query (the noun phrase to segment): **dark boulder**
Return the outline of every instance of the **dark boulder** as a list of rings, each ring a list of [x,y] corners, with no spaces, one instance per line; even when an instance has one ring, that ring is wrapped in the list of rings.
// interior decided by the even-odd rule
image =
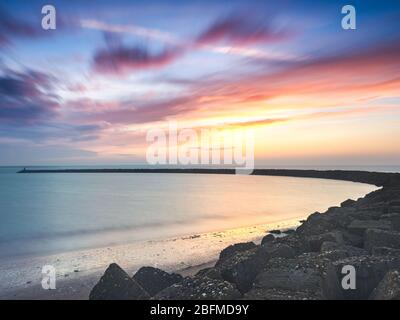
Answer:
[[[389,211],[386,213],[399,213],[400,211],[400,206],[389,206],[387,211]]]
[[[287,245],[282,243],[268,243],[264,245],[263,245],[261,249],[259,250],[263,250],[265,252],[265,256],[269,258],[269,259],[274,258],[291,258],[295,257],[296,253],[295,253],[294,249]]]
[[[353,213],[353,217],[354,219],[365,220],[379,220],[386,212],[386,210],[384,206],[378,206],[376,207],[371,207],[361,208],[357,210],[357,211]]]
[[[391,248],[400,249],[400,232],[392,231],[387,231],[376,229],[369,229],[365,231],[364,240],[364,248],[369,251],[371,251],[373,247],[387,247]]]
[[[324,241],[321,246],[321,252],[327,252],[337,250],[341,248],[343,246],[336,242],[330,241]]]
[[[267,243],[273,242],[275,239],[275,237],[271,234],[266,234],[268,235],[264,236],[261,242],[261,245],[263,245]]]
[[[324,242],[321,247],[321,253],[338,252],[342,252],[344,257],[361,256],[367,255],[368,253],[366,250],[361,248],[348,245],[345,245],[334,242]]]
[[[321,278],[321,271],[319,267],[323,268],[323,263],[317,255],[312,253],[308,253],[292,259],[278,258],[271,258],[263,271],[258,274],[254,281],[253,287],[249,292],[245,294],[244,299],[266,299],[270,300],[281,299],[300,300],[307,299],[320,299],[322,295],[320,284]]]
[[[342,233],[344,242],[349,245],[357,247],[363,248],[364,244],[364,240],[363,236],[360,236],[343,229],[342,228],[341,233]]]
[[[89,297],[90,300],[140,300],[149,299],[149,295],[136,281],[129,277],[129,275],[115,263],[112,263],[106,270],[104,274],[99,281],[94,287],[91,291]]]
[[[224,280],[225,280],[236,285],[237,288],[243,293],[248,291],[252,286],[254,279],[266,264],[269,258],[267,253],[259,248],[255,248],[247,251],[238,252],[234,255],[224,260],[218,260],[215,267],[216,267],[222,276]]]
[[[224,260],[234,255],[235,253],[252,249],[253,249],[257,246],[252,242],[248,242],[244,243],[239,243],[232,245],[229,246],[221,251],[219,256],[219,260]]]
[[[294,250],[295,254],[298,255],[310,251],[309,243],[304,239],[306,238],[295,233],[287,236],[286,237],[278,238],[273,242],[275,243],[282,244],[286,245],[290,247]]]
[[[397,200],[392,200],[388,202],[388,205],[391,206],[396,206],[400,207],[400,199],[395,199]]]
[[[390,221],[391,225],[392,225],[392,229],[395,231],[400,231],[400,213],[391,213],[383,215],[382,216],[381,218],[385,220]]]
[[[400,267],[400,257],[380,256],[361,256],[357,257],[352,257],[333,262],[328,265],[326,272],[323,277],[322,285],[323,293],[325,299],[344,299],[348,300],[363,299],[368,299],[371,293],[389,270]],[[344,268],[346,266],[350,266],[354,267],[355,273],[355,289],[345,289],[342,285],[342,281],[347,274]]]
[[[343,244],[344,243],[343,234],[339,231],[335,230],[333,231],[321,234],[309,236],[310,237],[306,237],[306,240],[309,244],[310,250],[315,252],[319,252],[321,250],[321,246],[323,242],[329,241],[331,242],[335,242],[339,244]]]
[[[364,235],[365,231],[368,229],[373,229],[390,230],[392,226],[390,221],[382,220],[353,220],[348,226],[347,228],[350,232],[361,236]]]
[[[193,278],[186,278],[182,281],[167,288],[158,293],[153,299],[156,300],[231,300],[240,298],[241,294],[232,284],[226,281],[215,279],[211,279],[205,276],[197,276]]]
[[[355,203],[356,205],[356,201],[351,199],[349,199],[347,200],[343,202],[342,202],[340,206],[343,207],[349,207],[354,205]]]
[[[218,268],[212,267],[208,268],[205,268],[198,271],[195,276],[197,277],[201,277],[205,276],[211,279],[223,280],[222,276]]]
[[[374,255],[382,255],[387,256],[385,255],[396,256],[400,256],[400,249],[396,249],[385,247],[373,247],[371,251],[371,254]]]
[[[180,275],[174,273],[170,274],[160,269],[151,267],[142,267],[137,271],[133,277],[134,280],[139,284],[152,296],[156,295],[160,291],[178,282],[182,281],[183,277]]]
[[[400,272],[397,270],[392,270],[387,272],[385,276],[372,293],[370,297],[371,300],[400,300]]]
[[[294,269],[281,267],[283,268],[269,268],[265,271],[259,274],[256,278],[254,282],[254,289],[280,289],[292,291],[313,291],[315,292],[320,290],[320,284],[321,278],[315,269],[311,268],[302,268]]]
[[[306,221],[295,230],[298,235],[305,236],[317,235],[331,231],[335,229],[340,226],[337,220],[335,219],[327,213],[322,214],[317,212],[308,217]]]
[[[351,257],[368,255],[367,254],[369,253],[365,250],[360,248],[347,245],[341,245],[336,243],[330,242],[324,242],[322,246],[321,247],[321,257],[328,259],[331,261],[335,261]]]

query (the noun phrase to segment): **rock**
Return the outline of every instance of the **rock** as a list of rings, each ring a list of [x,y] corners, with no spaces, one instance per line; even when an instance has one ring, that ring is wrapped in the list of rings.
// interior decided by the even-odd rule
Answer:
[[[343,237],[345,243],[352,246],[357,247],[363,248],[364,244],[364,238],[361,236],[351,233],[346,230],[341,230]]]
[[[162,270],[156,268],[150,267],[142,267],[137,271],[133,277],[134,280],[152,296],[156,295],[160,291],[178,282],[182,281],[183,277],[180,275],[174,273],[170,274]]]
[[[331,250],[333,251],[329,251],[321,252],[320,256],[330,261],[336,261],[347,258],[350,256],[347,251],[341,250]]]
[[[306,241],[308,241],[309,245],[311,251],[318,252],[321,250],[321,246],[323,242],[328,241],[335,242],[341,244],[345,243],[344,242],[342,233],[340,231],[334,230],[336,231],[333,231],[317,235],[309,236],[311,237],[306,237]]]
[[[348,207],[353,206],[356,202],[355,200],[349,199],[347,200],[343,202],[342,202],[340,206],[343,207]]]
[[[153,299],[156,300],[231,300],[240,298],[241,294],[232,284],[226,281],[207,278],[209,277],[196,277],[192,278],[186,278],[182,281],[167,288],[158,293]]]
[[[367,229],[373,229],[390,230],[392,226],[391,225],[390,221],[380,220],[353,220],[348,226],[348,230],[353,233],[362,236]]]
[[[261,245],[263,245],[267,243],[272,242],[276,239],[275,238],[272,234],[266,234],[268,235],[264,236],[261,242]]]
[[[293,259],[279,258],[271,258],[263,271],[259,273],[254,281],[253,287],[249,292],[245,294],[244,299],[288,299],[292,300],[315,299],[319,299],[323,296],[320,285],[321,277],[321,272],[318,267],[323,268],[323,263],[316,253],[307,253]]]
[[[211,268],[206,268],[201,270],[197,272],[196,277],[201,277],[206,276],[211,279],[223,280],[222,276],[220,272],[217,268],[213,267],[209,267]]]
[[[400,206],[389,206],[388,211],[388,213],[399,213],[400,211]]]
[[[385,247],[373,247],[371,251],[371,254],[374,255],[382,255],[387,256],[385,255],[396,256],[400,256],[400,249],[396,249]]]
[[[219,260],[224,260],[234,255],[235,253],[252,249],[256,247],[256,245],[252,242],[248,242],[244,243],[240,243],[232,245],[229,246],[221,251],[219,256]]]
[[[400,249],[400,232],[392,231],[387,231],[376,229],[369,229],[365,231],[364,240],[364,248],[369,251],[371,251],[373,247],[387,247],[391,248]]]
[[[351,300],[358,299],[367,299],[378,284],[389,270],[400,267],[400,257],[380,256],[362,256],[358,257],[352,257],[333,262],[328,265],[326,272],[323,276],[322,287],[324,299],[347,299]],[[346,274],[342,274],[343,267],[349,265],[355,267],[355,282],[356,288],[345,290],[342,286],[342,279]]]
[[[328,259],[332,261],[335,261],[343,259],[350,257],[367,255],[369,253],[365,250],[360,248],[347,245],[340,244],[332,242],[324,242],[321,247],[321,257],[327,258]]]
[[[358,208],[354,211],[348,214],[351,216],[352,220],[379,220],[384,213],[385,210],[383,206],[371,207],[373,206],[367,206],[369,207],[362,208]]]
[[[309,268],[294,269],[288,268],[270,268],[265,271],[259,274],[256,278],[254,282],[254,289],[280,289],[292,291],[313,291],[315,292],[320,290],[320,284],[321,278],[315,269]]]
[[[382,216],[381,218],[385,220],[390,221],[391,225],[392,225],[392,229],[395,231],[400,231],[400,213],[391,213],[383,215]]]
[[[270,230],[269,233],[273,234],[277,234],[277,235],[281,234],[281,231],[279,230]]]
[[[306,236],[317,235],[329,232],[339,227],[339,223],[332,217],[326,213],[322,214],[317,212],[308,217],[306,221],[296,229],[296,233],[300,235]]]
[[[238,252],[234,255],[224,260],[218,260],[215,267],[218,269],[224,280],[225,280],[236,285],[237,288],[243,293],[248,291],[252,286],[254,279],[266,264],[268,260],[268,254],[263,250],[257,247],[257,248],[250,250],[246,251]]]
[[[387,272],[385,276],[371,294],[370,299],[373,300],[400,300],[400,272],[397,270],[392,270]]]
[[[91,291],[89,297],[90,300],[140,300],[149,299],[149,295],[135,280],[131,279],[127,273],[116,264],[112,263],[106,270],[104,274],[99,281],[94,287]]]
[[[296,230],[294,229],[289,229],[282,231],[286,234],[291,235],[289,234],[294,234]]]
[[[268,243],[264,245],[263,245],[261,249],[259,250],[264,250],[268,258],[280,258],[278,257],[285,258],[293,258],[295,255],[295,251],[289,246],[285,244],[279,243]]]
[[[324,242],[321,247],[321,252],[340,251],[342,251],[346,253],[346,257],[357,256],[363,256],[368,254],[368,252],[364,249],[348,245],[345,245],[334,242]]]
[[[293,249],[296,255],[311,251],[310,250],[309,244],[305,239],[305,237],[300,236],[295,233],[281,238],[277,238],[274,243],[284,244],[287,245]]]
[[[327,252],[335,250],[337,250],[343,246],[337,243],[338,242],[328,241],[324,241],[321,246],[320,252]]]
[[[326,210],[326,214],[330,214],[336,212],[339,208],[339,210],[341,209],[343,209],[337,206],[332,206],[334,207],[329,207],[327,211]]]

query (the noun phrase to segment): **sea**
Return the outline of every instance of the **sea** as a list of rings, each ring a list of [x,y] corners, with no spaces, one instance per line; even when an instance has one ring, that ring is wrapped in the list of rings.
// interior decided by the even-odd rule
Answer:
[[[78,250],[130,243],[136,241],[154,241],[158,239],[220,231],[305,217],[316,211],[324,211],[331,206],[338,205],[346,199],[357,199],[377,188],[366,184],[332,180],[283,177],[232,175],[152,173],[114,174],[91,173],[73,174],[17,174],[22,167],[0,167],[0,261],[17,257],[40,256]],[[361,170],[399,172],[400,167],[356,167]],[[353,167],[345,169],[357,169]]]

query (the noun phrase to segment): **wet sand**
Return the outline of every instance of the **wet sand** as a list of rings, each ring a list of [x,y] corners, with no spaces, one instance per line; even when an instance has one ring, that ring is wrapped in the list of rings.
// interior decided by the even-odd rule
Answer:
[[[135,242],[129,244],[77,251],[40,257],[15,259],[0,262],[0,299],[88,299],[89,293],[110,263],[117,263],[132,275],[142,266],[150,266],[157,267],[170,272],[177,272],[185,276],[191,276],[201,269],[211,266],[216,261],[221,250],[234,243],[249,241],[259,242],[268,230],[290,228],[298,225],[300,220],[306,217],[298,217],[298,218],[280,222],[227,230],[223,231],[192,235],[156,241]],[[44,265],[54,266],[56,270],[56,290],[44,290],[41,285],[42,276],[41,271]]]

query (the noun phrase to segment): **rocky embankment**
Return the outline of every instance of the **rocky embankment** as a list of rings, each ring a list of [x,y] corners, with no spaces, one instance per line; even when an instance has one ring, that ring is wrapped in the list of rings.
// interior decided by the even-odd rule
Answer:
[[[169,274],[153,267],[143,267],[131,277],[116,264],[111,264],[90,294],[90,299],[215,299],[289,299],[302,300],[325,299],[400,299],[400,185],[397,174],[359,174],[358,178],[384,187],[356,201],[346,200],[338,207],[332,207],[324,213],[313,213],[295,230],[286,231],[283,237],[276,237],[277,231],[266,234],[259,246],[251,242],[232,245],[222,251],[214,267],[201,270],[195,276],[184,278],[176,274]],[[344,289],[342,283],[344,266],[354,266],[356,278],[354,289]]]

